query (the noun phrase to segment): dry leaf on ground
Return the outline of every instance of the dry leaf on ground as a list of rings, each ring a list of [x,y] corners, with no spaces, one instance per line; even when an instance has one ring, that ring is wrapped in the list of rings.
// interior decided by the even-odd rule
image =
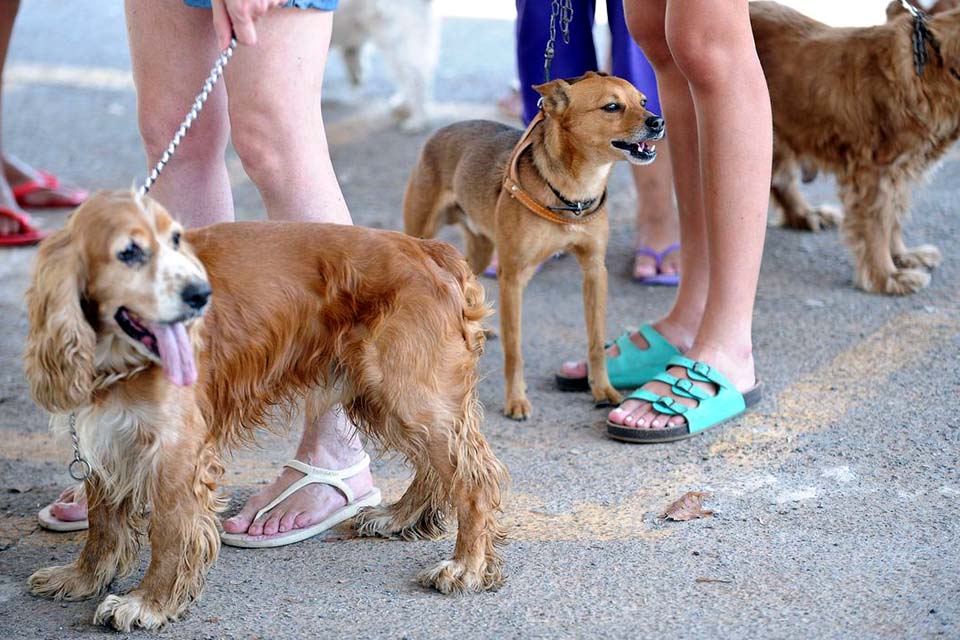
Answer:
[[[703,499],[713,494],[695,491],[688,491],[679,499],[669,505],[663,513],[662,518],[675,521],[687,521],[695,519],[709,517],[715,513],[711,510],[704,510],[702,503]]]

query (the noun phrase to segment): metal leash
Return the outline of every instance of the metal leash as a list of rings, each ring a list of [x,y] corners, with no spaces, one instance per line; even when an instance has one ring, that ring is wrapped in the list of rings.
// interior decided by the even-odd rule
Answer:
[[[939,42],[929,29],[926,22],[928,14],[906,0],[900,0],[900,4],[912,17],[913,21],[912,44],[915,69],[918,76],[922,76],[925,67],[929,60],[927,45],[929,44],[936,56],[938,63],[942,65],[942,56]]]
[[[237,45],[237,38],[232,38],[227,48],[222,51],[204,84],[202,89],[195,99],[192,106],[169,145],[153,169],[145,179],[139,190],[141,196],[147,194],[151,187],[174,154],[178,146],[200,112],[210,93],[222,75],[225,68],[233,54]]]
[[[72,412],[69,417],[69,424],[74,450],[74,458],[68,467],[69,475],[76,481],[82,481],[89,477],[91,473],[91,469],[90,465],[81,455],[79,449],[79,438],[76,429],[76,413]]]
[[[569,44],[570,40],[570,26],[573,16],[572,0],[552,0],[551,5],[551,14],[549,26],[549,35],[544,54],[544,83],[549,82],[551,78],[551,69],[552,61],[555,56],[556,28],[556,20],[559,15],[561,32],[564,44]]]
[[[140,196],[146,195],[174,154],[177,148],[198,116],[214,87],[221,77],[226,66],[233,55],[237,45],[237,39],[232,37],[229,45],[219,55],[200,92],[196,97],[189,111],[162,156],[144,181],[138,192]],[[76,429],[76,412],[71,412],[69,419],[69,427],[74,449],[74,457],[68,468],[69,475],[76,481],[83,481],[91,475],[91,466],[80,454],[79,439]]]

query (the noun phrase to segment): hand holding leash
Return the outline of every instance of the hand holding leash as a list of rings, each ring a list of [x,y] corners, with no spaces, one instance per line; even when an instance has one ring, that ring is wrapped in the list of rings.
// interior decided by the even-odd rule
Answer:
[[[239,43],[246,45],[254,45],[258,42],[255,26],[256,20],[267,13],[270,9],[285,5],[285,0],[212,0],[211,4],[215,31],[216,31],[220,48],[224,49],[228,46],[234,36]]]

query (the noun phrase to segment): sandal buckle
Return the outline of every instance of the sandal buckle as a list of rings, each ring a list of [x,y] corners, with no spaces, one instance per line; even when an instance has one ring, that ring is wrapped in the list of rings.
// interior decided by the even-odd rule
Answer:
[[[705,377],[708,377],[711,371],[710,366],[702,362],[696,361],[692,367],[692,371],[693,371]]]

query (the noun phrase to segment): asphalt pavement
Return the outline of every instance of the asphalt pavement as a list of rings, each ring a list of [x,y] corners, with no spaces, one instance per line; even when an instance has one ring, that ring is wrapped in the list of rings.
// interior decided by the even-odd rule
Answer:
[[[260,551],[224,548],[200,599],[181,620],[155,635],[176,638],[797,638],[960,638],[960,418],[956,417],[960,382],[960,214],[960,153],[953,151],[928,183],[915,188],[907,243],[934,242],[945,256],[928,289],[899,299],[854,290],[849,253],[836,232],[813,234],[769,228],[755,316],[755,349],[767,397],[756,410],[729,426],[690,440],[661,446],[629,446],[602,437],[603,416],[586,395],[556,392],[552,376],[561,361],[581,356],[585,347],[577,265],[570,259],[551,261],[533,281],[525,297],[524,350],[534,418],[522,424],[503,418],[502,350],[493,340],[481,362],[486,436],[513,476],[505,514],[510,540],[505,552],[507,581],[499,592],[449,598],[418,587],[414,574],[449,554],[453,543],[355,540],[345,531],[285,548]],[[12,44],[3,97],[3,148],[91,188],[124,188],[144,173],[120,2],[25,1]],[[6,638],[85,638],[111,633],[91,623],[98,600],[58,603],[29,596],[25,580],[37,568],[74,559],[85,534],[54,534],[37,529],[35,513],[67,484],[68,446],[52,439],[45,414],[30,401],[20,362],[27,327],[23,300],[35,249],[0,249],[0,635]],[[324,105],[336,170],[357,224],[398,230],[404,185],[427,133],[406,136],[388,118],[389,81],[380,58],[367,86],[351,93],[342,64],[334,57],[329,66]],[[432,128],[458,119],[499,117],[495,105],[513,79],[512,23],[507,19],[446,17]],[[611,273],[608,334],[655,319],[669,307],[673,290],[638,286],[630,281],[634,196],[626,167],[616,169],[610,188],[613,239],[606,259]],[[226,483],[234,509],[290,456],[299,433],[263,438],[259,448],[240,451],[227,467]],[[667,505],[689,490],[708,492],[709,518],[673,523],[660,518]],[[232,152],[228,158],[240,218],[262,218],[260,201]],[[388,497],[398,497],[410,477],[401,460],[376,461],[375,478]],[[836,202],[831,180],[822,178],[804,189],[813,202]],[[37,213],[34,218],[47,229],[61,225],[66,213]],[[139,573],[110,588],[121,593],[139,580]],[[495,282],[487,281],[490,299],[497,299]],[[442,237],[460,242],[450,229]]]

